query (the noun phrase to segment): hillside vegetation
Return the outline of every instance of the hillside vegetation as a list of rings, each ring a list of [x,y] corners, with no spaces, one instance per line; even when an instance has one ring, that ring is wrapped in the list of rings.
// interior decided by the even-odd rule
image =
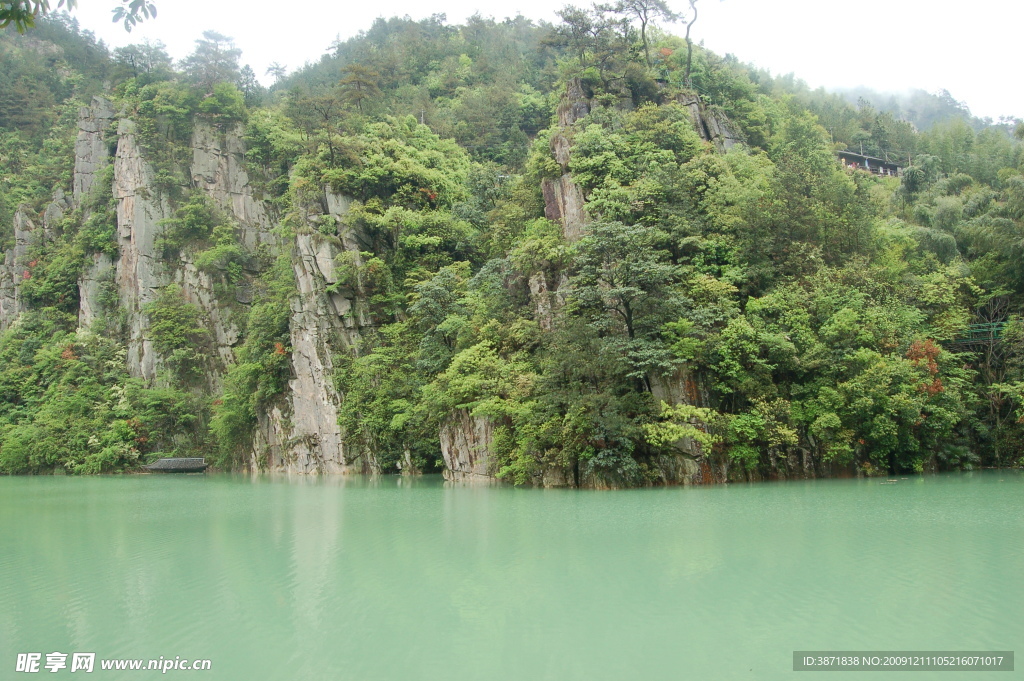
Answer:
[[[171,284],[146,309],[150,340],[164,361],[157,381],[132,376],[125,358],[125,316],[111,282],[107,312],[85,329],[79,325],[80,279],[97,254],[118,255],[109,171],[86,200],[63,216],[57,235],[30,253],[18,286],[25,310],[0,336],[0,472],[93,472],[129,470],[159,454],[203,454],[226,469],[260,465],[253,441],[261,419],[288,389],[296,285],[291,243],[302,234],[330,240],[357,233],[360,245],[340,252],[331,291],[356,292],[366,324],[352,347],[335,346],[332,359],[340,428],[349,445],[373,453],[374,470],[436,472],[443,467],[439,435],[456,416],[487,421],[493,473],[514,483],[540,483],[551,468],[570,472],[568,484],[642,485],[665,480],[662,461],[682,446],[698,462],[701,480],[965,469],[1024,462],[1024,157],[1020,124],[979,122],[940,97],[918,102],[920,130],[889,103],[859,103],[715,54],[648,23],[643,37],[630,14],[567,8],[559,25],[476,17],[452,26],[441,17],[383,20],[266,89],[225,37],[208,32],[191,58],[175,65],[158,44],[108,50],[68,19],[51,18],[23,37],[7,29],[0,39],[0,248],[13,249],[18,208],[38,222],[57,188],[70,192],[78,109],[103,92],[120,116],[133,120],[162,196],[175,211],[160,237],[161,258],[185,257],[226,289],[243,281],[253,291],[223,380],[207,381],[217,362],[203,312]],[[232,220],[206,198],[186,172],[195,117],[226,129],[243,125],[248,174],[273,216],[282,248],[244,249]],[[560,182],[581,192],[586,223],[576,234],[552,208],[551,187]],[[834,154],[843,149],[901,165],[899,178],[844,167]],[[325,188],[352,201],[343,218],[307,219]],[[999,342],[964,343],[972,325],[997,323]],[[697,109],[725,135],[694,124]]]

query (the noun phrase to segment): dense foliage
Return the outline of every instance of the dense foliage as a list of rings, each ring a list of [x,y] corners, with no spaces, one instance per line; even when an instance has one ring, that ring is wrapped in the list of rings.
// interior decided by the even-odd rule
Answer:
[[[221,127],[244,126],[249,168],[264,200],[281,215],[280,237],[357,235],[360,247],[339,256],[334,291],[356,292],[375,321],[358,345],[334,357],[342,428],[350,442],[373,452],[383,471],[438,469],[440,431],[461,415],[488,420],[500,477],[519,483],[535,482],[551,468],[570,472],[570,484],[638,485],[659,481],[659,463],[688,437],[712,478],[846,472],[884,473],[1006,465],[1024,461],[1024,267],[1024,129],[1015,120],[979,121],[947,94],[877,102],[809,89],[791,76],[775,77],[666,33],[622,4],[588,10],[565,8],[559,26],[473,17],[458,27],[442,18],[384,20],[288,77],[278,68],[274,88],[261,89],[228,38],[209,31],[177,73],[158,44],[107,51],[68,21],[48,22],[28,37],[0,36],[0,246],[13,246],[9,225],[18,206],[38,215],[54,187],[68,187],[75,109],[108,81],[154,165],[157,186],[175,208],[158,244],[169,259],[183,254],[224,286],[253,285],[234,362],[214,395],[204,378],[215,365],[202,312],[171,285],[146,307],[154,344],[169,370],[151,387],[127,376],[122,329],[114,323],[75,331],[79,274],[93,254],[113,254],[114,212],[107,198],[91,197],[87,216],[70,215],[60,237],[39,249],[20,289],[29,311],[0,337],[0,470],[97,472],[130,468],[157,452],[203,450],[225,467],[248,462],[258,418],[284,394],[290,378],[290,317],[296,290],[290,252],[247,254],[230,222],[182,175],[196,115]],[[584,195],[589,222],[581,238],[568,240],[546,215],[541,185],[568,173]],[[900,178],[842,167],[834,153],[844,149],[902,165]],[[706,140],[693,118],[694,103],[743,141],[727,151]],[[342,220],[304,218],[326,189],[353,201]],[[584,116],[565,129],[557,124],[568,84],[583,92]],[[999,324],[999,343],[964,344],[971,323]],[[683,388],[690,403],[663,401]],[[567,160],[551,153],[563,141],[570,150]]]

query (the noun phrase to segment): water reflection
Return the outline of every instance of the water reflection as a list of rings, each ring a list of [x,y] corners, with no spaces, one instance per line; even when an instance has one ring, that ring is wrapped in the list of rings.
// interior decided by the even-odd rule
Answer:
[[[445,484],[439,477],[133,476],[102,478],[0,478],[0,665],[24,651],[95,651],[101,657],[210,657],[218,679],[570,679],[787,678],[793,649],[1012,649],[1024,632],[1019,616],[1024,598],[1016,582],[1023,569],[1021,476],[1015,472],[986,472],[960,476],[915,477],[880,486],[877,480],[816,481],[601,493]]]

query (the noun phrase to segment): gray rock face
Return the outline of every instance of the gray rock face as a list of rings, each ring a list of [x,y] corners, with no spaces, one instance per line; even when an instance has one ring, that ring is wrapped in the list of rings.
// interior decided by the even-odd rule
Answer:
[[[44,240],[49,241],[56,239],[59,235],[60,224],[63,219],[66,212],[73,208],[73,202],[70,197],[67,197],[62,189],[58,188],[54,192],[53,199],[44,211],[43,218],[44,236]]]
[[[493,434],[493,424],[488,418],[474,417],[466,410],[461,409],[453,412],[441,427],[440,438],[442,454],[445,463],[444,478],[450,481],[493,481],[495,472],[491,454]]]
[[[90,107],[83,107],[79,110],[78,131],[75,146],[75,162],[73,180],[73,196],[78,202],[91,191],[96,173],[108,162],[109,154],[107,144],[104,137],[115,117],[115,113],[109,100],[102,97],[94,97]]]
[[[20,273],[16,265],[13,250],[9,250],[4,253],[4,259],[0,266],[0,332],[6,330],[14,321],[20,313],[17,284]]]
[[[61,187],[55,188],[52,200],[43,211],[40,228],[31,217],[31,210],[25,206],[19,208],[14,217],[15,247],[3,254],[3,261],[0,265],[0,331],[9,327],[23,310],[19,297],[18,284],[31,274],[27,259],[30,252],[44,242],[57,238],[62,220],[93,187],[95,175],[108,162],[109,154],[104,137],[115,115],[109,101],[101,97],[94,97],[91,106],[79,109],[78,131],[75,144],[75,156],[72,183],[72,196],[67,196]],[[98,289],[87,281],[86,288],[94,296],[85,302],[87,308],[86,319],[94,320]],[[88,267],[84,279],[99,275]]]
[[[104,314],[102,302],[104,283],[114,277],[113,264],[111,257],[107,253],[92,254],[92,261],[86,265],[79,279],[79,327],[88,328]]]
[[[72,187],[73,198],[69,199],[56,193],[52,208],[63,197],[67,206],[58,218],[57,211],[48,209],[49,215],[43,214],[49,233],[65,211],[81,203],[94,188],[97,173],[111,162],[108,144],[105,138],[116,115],[110,101],[102,97],[94,97],[90,106],[80,108],[79,113]],[[114,279],[114,266],[112,258],[107,254],[93,254],[91,263],[86,265],[79,279],[79,327],[88,328],[102,315],[102,283]],[[97,191],[113,191],[113,188],[96,188]]]
[[[568,170],[571,153],[569,137],[571,127],[575,122],[589,113],[590,107],[579,79],[575,78],[568,82],[566,92],[558,108],[559,132],[552,137],[551,148],[554,159],[561,165],[563,175],[556,179],[546,178],[542,179],[542,191],[545,203],[545,215],[548,219],[562,224],[564,237],[571,242],[583,236],[588,218],[586,213],[583,193],[573,180]]]
[[[170,273],[157,253],[156,240],[162,229],[159,222],[172,216],[172,211],[167,199],[155,191],[154,174],[135,138],[135,124],[127,119],[122,119],[118,126],[118,143],[114,166],[113,194],[117,204],[117,230],[119,253],[115,267],[115,276],[121,306],[127,311],[128,325],[128,369],[131,374],[151,382],[156,378],[159,362],[152,340],[147,333],[149,324],[143,309],[159,295],[159,291],[170,282]]]
[[[162,221],[173,216],[171,203],[156,187],[154,171],[136,138],[134,122],[126,118],[117,121],[116,152],[111,160],[105,136],[116,116],[107,99],[95,98],[91,107],[81,108],[71,199],[58,189],[42,216],[42,226],[27,207],[18,211],[14,219],[15,245],[0,261],[0,330],[7,328],[21,312],[17,286],[30,267],[28,256],[44,239],[56,237],[63,217],[95,187],[97,175],[106,164],[113,162],[113,186],[109,188],[116,203],[117,253],[92,255],[79,280],[79,325],[87,328],[104,315],[103,300],[112,286],[126,320],[127,363],[130,374],[151,383],[157,381],[163,363],[154,347],[145,308],[168,284],[178,283],[186,300],[201,309],[214,344],[205,391],[215,394],[223,389],[223,376],[234,360],[233,347],[239,343],[238,310],[252,301],[251,281],[241,281],[232,295],[218,298],[218,275],[198,268],[187,250],[174,260],[166,260],[157,243],[163,229]],[[292,302],[291,335],[293,379],[276,405],[259,416],[251,460],[253,467],[293,473],[373,473],[380,469],[372,455],[349,445],[337,421],[341,398],[335,387],[334,355],[357,352],[363,329],[375,325],[359,292],[327,287],[339,283],[335,260],[342,251],[360,252],[368,247],[366,236],[348,229],[331,238],[317,233],[297,236],[292,253],[299,294]],[[194,186],[203,191],[237,223],[241,244],[252,253],[261,244],[275,250],[283,247],[272,233],[273,215],[254,195],[245,166],[241,127],[220,131],[210,121],[199,119],[194,126],[191,178]],[[352,199],[326,190],[314,217],[339,221],[348,211]]]
[[[335,387],[335,366],[333,356],[356,353],[362,341],[362,330],[374,323],[359,292],[338,288],[337,257],[345,251],[353,251],[356,264],[360,263],[359,252],[365,248],[358,234],[345,230],[335,238],[314,232],[296,236],[292,257],[299,295],[292,303],[290,344],[292,348],[291,360],[294,378],[289,382],[289,391],[269,413],[261,415],[252,457],[252,466],[279,472],[306,474],[377,473],[380,467],[371,453],[350,444],[338,421],[342,397]],[[321,199],[305,209],[305,218],[312,226],[331,218],[336,225],[349,210],[351,199],[325,189]]]
[[[360,329],[370,323],[364,315],[353,317],[350,312],[361,307],[357,299],[326,291],[327,284],[338,281],[333,262],[342,249],[336,241],[318,234],[297,235],[293,261],[300,296],[292,304],[291,335],[293,378],[289,383],[289,391],[278,406],[259,418],[259,429],[253,453],[253,465],[280,472],[309,474],[376,473],[380,468],[371,454],[349,444],[338,421],[341,397],[334,385],[334,354],[340,352],[353,353],[360,339]]]
[[[32,249],[40,245],[44,239],[42,231],[38,230],[29,216],[30,210],[27,205],[22,205],[17,210],[14,217],[15,246],[13,252],[15,260],[20,264]]]
[[[229,366],[234,363],[233,347],[239,343],[240,332],[232,308],[217,297],[212,276],[208,273],[198,269],[187,254],[183,255],[171,272],[172,281],[180,286],[185,299],[200,309],[208,323],[208,327],[213,342],[211,362],[206,374],[206,389],[212,393],[217,393],[223,390],[223,378]]]
[[[542,330],[551,331],[553,327],[553,318],[554,296],[547,286],[547,279],[544,272],[540,271],[531,276],[528,283],[531,291],[531,301],[534,307],[536,321]]]
[[[144,310],[146,305],[157,298],[161,290],[172,282],[180,285],[185,299],[199,307],[207,321],[213,342],[213,356],[207,372],[207,389],[216,392],[222,388],[224,372],[234,360],[232,348],[239,341],[239,331],[231,306],[217,299],[214,276],[197,268],[186,252],[176,261],[166,261],[156,243],[163,230],[162,221],[174,215],[169,202],[155,187],[154,173],[136,139],[134,122],[123,118],[119,123],[117,152],[114,162],[114,196],[117,202],[119,252],[113,267],[120,303],[128,314],[128,367],[131,374],[151,382],[157,377],[161,363],[148,332],[149,322]],[[266,213],[252,198],[248,190],[248,180],[240,166],[233,165],[238,154],[215,147],[208,140],[214,136],[209,126],[197,126],[196,141],[205,145],[195,149],[193,175],[197,166],[213,173],[201,187],[230,211],[237,206],[240,213],[235,215],[253,247],[268,233]],[[80,288],[83,302],[79,317],[82,323],[96,319],[98,283],[104,276],[102,259],[98,259],[83,277]],[[235,148],[242,142],[236,129],[221,140],[223,148]]]
[[[582,83],[580,78],[572,78],[567,84],[565,94],[558,107],[557,112],[560,127],[566,128],[590,113],[590,105],[586,98]]]
[[[665,484],[688,484],[702,482],[703,471],[698,463],[709,453],[703,451],[698,443],[687,437],[674,444],[678,454],[662,456],[657,460],[656,469]],[[678,368],[676,372],[668,376],[649,376],[653,398],[671,405],[685,404],[701,406],[709,403],[707,390],[699,379],[685,368]]]
[[[712,143],[720,153],[727,151],[735,145],[743,142],[742,136],[735,128],[722,111],[706,106],[695,91],[679,94],[677,100],[680,104],[689,109],[691,119],[696,130],[704,140]]]
[[[297,236],[292,255],[299,294],[292,304],[291,335],[293,378],[287,391],[273,408],[260,415],[250,461],[252,467],[299,474],[373,472],[378,468],[373,458],[348,445],[338,423],[338,409],[341,399],[334,386],[334,353],[352,352],[360,338],[360,328],[371,323],[355,293],[327,291],[328,286],[338,281],[334,260],[346,247],[358,251],[357,235],[348,234],[336,240],[316,233]],[[118,203],[119,254],[115,263],[117,287],[129,319],[129,368],[132,374],[153,381],[161,364],[148,336],[144,306],[172,281],[180,285],[186,299],[200,308],[208,321],[215,348],[206,389],[213,393],[221,391],[224,373],[234,360],[233,347],[240,341],[234,308],[251,300],[251,291],[243,285],[229,302],[217,299],[214,275],[197,268],[186,251],[176,262],[164,262],[156,246],[161,221],[171,216],[170,206],[153,188],[153,173],[135,139],[132,122],[125,120],[120,123],[118,148],[114,171],[114,195]],[[225,133],[201,118],[194,126],[191,181],[238,223],[242,245],[251,252],[261,244],[280,247],[271,231],[271,217],[262,202],[254,197],[244,165],[244,149],[239,126]],[[103,262],[99,259],[83,278],[83,320],[94,319]],[[324,202],[333,218],[343,217],[351,201],[345,197],[328,193]]]
[[[708,403],[708,396],[705,388],[690,371],[680,368],[668,376],[650,376],[650,381],[652,394],[656,400],[663,401],[671,405],[682,404],[687,404],[700,406]]]
[[[5,252],[3,262],[0,266],[0,331],[7,329],[17,318],[24,308],[20,298],[19,287],[20,282],[31,276],[31,266],[28,259],[29,253],[43,241],[43,230],[38,229],[30,217],[30,208],[24,205],[19,207],[14,216],[14,225],[15,243],[14,248]]]
[[[192,145],[193,153],[191,176],[194,186],[205,191],[224,210],[235,218],[241,228],[241,243],[252,252],[259,243],[276,243],[276,238],[270,231],[272,225],[265,204],[253,196],[249,177],[244,164],[243,126],[239,124],[226,132],[221,132],[209,121],[199,117],[195,120]]]
[[[565,173],[557,179],[544,178],[542,182],[542,191],[545,203],[545,215],[548,219],[562,224],[564,237],[569,241],[576,241],[586,232],[587,217],[584,205],[585,201],[582,190],[576,185],[569,173]]]

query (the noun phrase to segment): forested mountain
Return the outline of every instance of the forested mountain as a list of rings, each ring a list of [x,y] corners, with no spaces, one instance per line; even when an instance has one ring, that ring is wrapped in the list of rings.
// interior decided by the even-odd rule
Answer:
[[[263,89],[226,36],[207,32],[192,56],[175,65],[158,44],[108,50],[68,19],[50,18],[25,35],[0,32],[0,296],[0,472],[126,471],[161,455],[203,455],[223,468],[302,472],[443,472],[451,479],[495,477],[521,484],[611,487],[777,477],[873,474],[1020,464],[1024,437],[1024,259],[1024,128],[859,99],[859,104],[713,53],[638,19],[625,7],[563,10],[558,25],[476,17],[452,26],[443,18],[382,20],[313,63]],[[836,157],[847,149],[863,159],[856,167]]]

